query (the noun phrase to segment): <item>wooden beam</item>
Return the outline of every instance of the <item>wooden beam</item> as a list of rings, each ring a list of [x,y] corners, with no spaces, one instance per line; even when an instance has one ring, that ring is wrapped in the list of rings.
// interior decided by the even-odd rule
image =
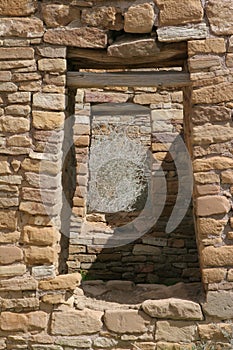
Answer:
[[[67,86],[71,88],[98,88],[122,86],[133,87],[173,87],[178,88],[192,84],[188,73],[174,71],[160,72],[141,72],[127,72],[105,73],[96,73],[74,72],[67,72]]]
[[[106,50],[84,49],[72,48],[68,48],[67,56],[69,60],[70,65],[78,69],[102,69],[147,68],[177,67],[182,67],[187,58],[187,42],[180,42],[178,43],[173,43],[169,44],[159,43],[159,51],[149,56],[125,57],[117,57],[109,56]]]

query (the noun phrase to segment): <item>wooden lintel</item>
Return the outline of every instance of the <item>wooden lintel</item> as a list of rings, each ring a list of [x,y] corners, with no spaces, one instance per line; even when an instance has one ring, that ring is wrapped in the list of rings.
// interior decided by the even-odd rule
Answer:
[[[188,73],[176,71],[158,72],[153,71],[151,72],[138,71],[136,72],[126,72],[106,73],[72,72],[67,72],[67,86],[70,88],[98,88],[122,86],[131,87],[169,87],[180,88],[191,84],[190,78]]]

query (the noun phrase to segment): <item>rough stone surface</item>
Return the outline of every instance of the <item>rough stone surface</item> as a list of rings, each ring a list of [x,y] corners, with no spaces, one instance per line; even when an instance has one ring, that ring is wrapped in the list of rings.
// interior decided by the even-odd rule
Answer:
[[[53,335],[69,335],[67,336],[75,335],[90,334],[98,332],[102,327],[102,323],[101,319],[103,315],[102,311],[97,311],[85,309],[81,311],[75,310],[59,312],[53,312],[52,318],[51,331]]]
[[[198,216],[209,216],[215,214],[221,214],[229,212],[231,206],[229,201],[226,197],[213,195],[215,196],[205,196],[197,198],[196,203],[196,212]]]
[[[200,0],[193,0],[189,1],[184,4],[183,0],[177,0],[179,1],[173,0],[167,1],[159,0],[155,0],[156,5],[158,6],[160,11],[159,16],[159,24],[162,26],[178,25],[187,23],[191,23],[200,22],[203,17],[203,10],[202,5]]]
[[[150,320],[149,316],[148,316],[142,312],[135,310],[107,310],[105,313],[104,317],[104,321],[107,328],[111,331],[118,333],[135,333],[146,332],[148,326],[150,322]]]
[[[197,40],[189,41],[188,44],[188,49],[189,55],[201,54],[206,53],[213,53],[218,54],[225,53],[226,51],[226,46],[224,38],[208,38],[204,40]]]
[[[203,282],[206,283],[218,283],[222,281],[223,281],[226,276],[226,269],[220,268],[213,268],[209,269],[204,269],[202,272],[203,278]]]
[[[102,28],[106,29],[119,30],[123,29],[124,25],[122,16],[118,11],[116,7],[110,6],[103,6],[99,7],[90,9],[84,9],[82,12],[81,20],[84,25],[85,25]]]
[[[233,254],[232,256],[233,251],[233,247],[231,246],[227,246],[217,247],[209,246],[202,249],[202,259],[204,267],[213,267],[232,266],[233,262]]]
[[[25,260],[27,264],[32,265],[36,265],[45,263],[53,263],[55,260],[56,252],[55,254],[54,248],[48,247],[37,247],[32,246],[25,249]]]
[[[37,111],[36,111],[33,111],[33,124],[36,129],[43,130],[52,130],[61,128],[63,126],[65,117],[64,113],[60,112]],[[40,104],[40,107],[43,108],[43,101],[41,100],[36,100],[36,102],[34,103]],[[59,109],[59,105],[58,103],[57,108],[58,109]],[[44,101],[45,105],[44,103],[45,108],[46,101]],[[56,108],[51,108],[51,109],[55,109]]]
[[[19,18],[13,20],[10,18],[3,18],[1,19],[0,28],[0,35],[2,36],[15,37],[34,38],[41,37],[44,33],[43,27],[43,23],[40,19],[34,18],[23,18],[19,19]]]
[[[222,6],[222,3],[217,0],[211,0],[207,2],[206,10],[207,16],[210,23],[211,28],[214,33],[218,35],[229,35],[233,34],[233,5],[231,0],[225,0],[224,2],[224,6]]]
[[[157,300],[146,300],[142,305],[143,310],[152,317],[159,318],[175,319],[177,320],[181,319],[190,320],[199,320],[203,319],[202,311],[201,310],[200,305],[191,301],[184,300],[180,299],[170,298],[171,299]]]
[[[45,22],[47,26],[52,28],[61,26],[65,26],[72,22],[72,21],[80,19],[80,11],[79,9],[75,7],[71,7],[67,5],[59,4],[53,4],[46,3],[42,4],[42,14]]]
[[[80,28],[58,29],[51,29],[46,32],[44,36],[45,42],[52,44],[72,46],[83,48],[105,48],[107,44],[107,37],[104,31],[96,28],[84,27],[86,28]]]
[[[231,291],[208,291],[206,301],[202,306],[207,315],[212,316],[219,318],[223,320],[232,318],[233,314],[233,300],[232,296],[233,296]]]
[[[136,6],[131,6],[128,10],[124,15],[124,28],[125,32],[134,33],[150,33],[154,24],[154,16],[155,16],[153,8],[150,4],[146,3],[143,4],[135,5]]]
[[[43,246],[52,245],[56,243],[58,239],[58,233],[56,229],[52,227],[39,227],[41,228],[30,226],[25,226],[21,237],[21,242],[26,243],[24,244]]]
[[[189,24],[182,26],[171,26],[158,28],[157,32],[158,36],[158,40],[162,42],[176,42],[193,39],[203,39],[207,37],[207,28],[205,23],[201,23],[199,24]]]
[[[176,321],[158,321],[157,323],[156,336],[155,334],[156,340],[176,342],[189,342],[193,341],[198,338],[197,337],[197,326],[192,323],[194,322]]]
[[[15,262],[20,261],[23,259],[23,254],[21,249],[17,247],[0,246],[0,264],[7,265],[7,264],[11,264]]]
[[[72,274],[62,275],[58,276],[53,279],[45,281],[41,281],[39,284],[39,288],[43,290],[56,290],[63,289],[74,290],[79,284],[80,286],[81,279],[81,275],[78,273],[74,273]]]
[[[37,5],[36,7],[36,2],[33,0],[19,0],[16,2],[13,0],[1,0],[0,3],[0,15],[3,16],[25,16],[30,15],[35,12]]]
[[[35,107],[50,110],[64,110],[65,108],[65,96],[61,94],[47,93],[41,93],[39,92],[33,95],[33,103]],[[34,112],[37,113],[39,112]]]
[[[211,104],[230,101],[232,98],[232,90],[233,84],[231,83],[222,83],[220,84],[214,85],[212,86],[202,87],[193,91],[192,100],[194,104]]]
[[[139,57],[155,55],[159,50],[158,46],[156,44],[155,40],[151,38],[137,38],[139,39],[135,39],[121,40],[117,41],[108,47],[107,52],[109,56],[118,57]]]

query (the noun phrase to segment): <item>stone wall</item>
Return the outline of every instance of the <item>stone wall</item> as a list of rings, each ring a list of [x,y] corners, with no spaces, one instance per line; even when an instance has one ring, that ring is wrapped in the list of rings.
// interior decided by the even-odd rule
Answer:
[[[183,0],[125,1],[114,2],[110,0],[80,1],[62,1],[0,0],[0,82],[0,143],[1,160],[0,167],[0,244],[0,303],[1,307],[0,328],[0,349],[56,350],[79,349],[183,349],[203,341],[221,343],[220,348],[230,348],[232,309],[232,271],[233,267],[232,228],[232,103],[233,9],[231,0],[213,0],[205,1],[193,0],[184,5]],[[67,242],[60,233],[67,218],[62,201],[62,160],[64,148],[64,121],[69,112],[66,95],[67,47],[99,50],[111,57],[121,57],[125,60],[135,57],[142,59],[158,52],[161,43],[177,43],[183,41],[188,43],[188,69],[193,86],[184,89],[184,108],[186,133],[193,162],[194,180],[194,206],[196,230],[203,282],[206,292],[205,301],[193,300],[188,293],[179,292],[178,297],[187,301],[178,301],[175,289],[170,294],[161,289],[160,296],[153,291],[159,287],[153,284],[145,297],[156,301],[141,301],[136,304],[112,303],[108,307],[103,303],[99,305],[93,295],[83,301],[83,292],[79,287],[80,275],[76,273],[58,276],[58,266],[67,252]],[[102,284],[100,295],[110,289],[117,291],[123,288],[131,293],[132,284],[116,286]]]

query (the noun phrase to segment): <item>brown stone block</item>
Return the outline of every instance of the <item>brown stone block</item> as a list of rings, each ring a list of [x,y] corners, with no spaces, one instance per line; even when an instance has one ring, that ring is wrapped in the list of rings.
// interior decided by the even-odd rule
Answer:
[[[80,285],[81,281],[81,275],[78,273],[74,273],[72,274],[62,275],[58,276],[53,279],[39,282],[39,289],[46,290],[58,290],[60,289],[73,290],[78,286]]]
[[[0,235],[0,244],[7,244],[11,243],[10,244],[18,242],[20,237],[20,232],[14,231],[16,232],[6,232],[8,233],[1,232]]]
[[[83,27],[81,28],[77,28],[55,29],[51,29],[46,32],[44,36],[44,41],[52,44],[70,46],[78,47],[83,48],[105,48],[107,44],[107,35],[103,30],[95,28]]]
[[[222,268],[212,268],[210,269],[203,269],[202,272],[203,282],[206,283],[218,283],[222,282],[225,278],[226,276],[227,270]]]
[[[54,263],[56,259],[56,254],[57,256],[55,249],[50,247],[42,247],[32,246],[24,249],[25,255],[25,262],[30,265],[34,265],[50,263]]]
[[[100,331],[102,327],[102,323],[101,319],[104,313],[100,311],[91,310],[87,309],[82,310],[74,310],[59,312],[54,312],[52,316],[51,333],[54,335],[69,335],[67,336],[76,335],[89,334],[96,333]]]
[[[134,33],[150,33],[153,27],[154,23],[154,18],[155,16],[153,8],[150,4],[146,3],[142,4],[136,5],[129,7],[129,9],[125,12],[124,17],[124,28],[125,32]]]
[[[231,111],[230,109],[225,107],[226,106],[194,106],[192,110],[192,116],[191,114],[192,122],[195,124],[204,124],[208,122],[216,122],[231,121]]]
[[[102,6],[97,8],[93,7],[92,9],[85,9],[82,11],[82,15],[81,20],[84,25],[101,28],[115,30],[119,30],[123,29],[124,25],[123,17],[117,8],[112,6]]]
[[[227,83],[222,83],[215,85],[200,88],[193,91],[192,98],[192,103],[195,104],[213,104],[223,102],[227,102],[232,100],[232,94],[233,84],[231,83],[225,82]]]
[[[208,70],[214,67],[219,69],[221,66],[220,56],[209,56],[211,55],[205,56],[203,56],[199,55],[201,56],[196,56],[192,57],[188,60],[189,66],[189,71],[192,72],[206,70]]]
[[[57,110],[57,111],[66,109],[65,108],[66,102],[64,94],[46,93],[40,93],[40,92],[33,95],[33,106],[39,108],[50,110]],[[38,118],[41,117],[42,119],[42,117],[46,118],[46,112],[42,112],[38,111],[33,111],[33,117],[35,112],[36,117],[38,112],[39,115]],[[53,112],[48,112],[53,114],[55,119],[55,116],[58,117],[58,115],[53,113]],[[48,114],[47,118],[50,119],[50,114]],[[44,123],[45,125],[45,120]],[[49,125],[49,120],[48,123]]]
[[[53,28],[61,26],[65,26],[69,24],[71,22],[75,20],[79,20],[80,18],[80,11],[77,7],[66,5],[60,4],[56,4],[42,3],[42,12],[43,18],[47,26]]]
[[[7,116],[0,118],[0,131],[8,133],[21,133],[26,132],[30,130],[30,123],[28,119],[24,118],[19,118]]]
[[[66,60],[61,58],[43,58],[38,61],[38,69],[41,71],[53,72],[57,72],[62,73],[66,71]]]
[[[183,0],[171,0],[167,1],[159,0],[154,0],[160,10],[159,17],[159,25],[162,26],[178,25],[182,24],[189,23],[201,22],[203,15],[203,10],[202,5],[200,0],[190,0],[184,4]]]
[[[197,159],[193,161],[193,168],[194,172],[200,172],[212,170],[223,170],[233,168],[233,159],[231,158],[226,157],[222,156],[223,157],[217,156],[213,157],[212,157],[205,159]],[[210,176],[212,175],[211,173]]]
[[[17,215],[16,211],[12,210],[1,210],[0,213],[0,228],[3,229],[15,230],[16,229],[17,221]]]
[[[128,98],[129,98],[128,94],[120,93],[105,92],[97,91],[86,90],[85,93],[85,102],[91,102],[108,103],[112,103],[112,102],[116,103],[120,103],[127,102]]]
[[[0,291],[34,291],[37,289],[38,283],[35,279],[30,276],[27,276],[27,278],[22,277],[20,278],[13,278],[5,280],[2,279],[0,282]]]
[[[23,232],[21,236],[21,242],[22,242],[29,245],[48,246],[55,244],[58,240],[59,234],[58,236],[58,232],[55,228],[51,227],[41,227],[25,226],[23,230]]]
[[[221,214],[228,213],[231,208],[230,202],[229,201],[226,197],[222,196],[212,195],[214,196],[209,195],[208,196],[200,197],[196,199],[196,214],[199,216],[209,216],[215,214]]]
[[[226,59],[226,63],[227,67],[232,68],[233,66],[233,54],[227,54]]]
[[[47,324],[47,315],[45,312],[41,311],[34,311],[36,312],[32,312],[24,314],[20,314],[9,312],[2,312],[0,320],[0,327],[3,331],[14,332],[21,331],[25,332],[29,331],[42,330],[46,328]]]
[[[1,246],[0,249],[0,264],[4,265],[11,264],[15,262],[22,261],[23,257],[23,253],[21,249],[17,247]]]
[[[193,324],[194,323],[190,321],[184,322],[186,321],[158,321],[156,325],[157,327],[155,336],[156,340],[175,342],[188,342],[196,340],[198,338],[197,333],[197,326]]]
[[[1,0],[0,3],[0,15],[3,16],[16,16],[14,17],[25,16],[30,15],[35,12],[37,7],[37,3],[33,0],[17,0],[17,3],[13,0]]]
[[[33,48],[25,47],[20,50],[17,48],[0,48],[0,55],[1,59],[33,59],[34,57],[34,50]]]
[[[11,277],[24,275],[26,272],[26,266],[22,264],[15,264],[17,265],[1,266],[0,267],[0,277]]]
[[[207,184],[218,183],[220,182],[220,176],[218,174],[207,172],[201,172],[199,173],[195,173],[194,176],[195,182],[203,184]]]
[[[197,226],[198,232],[203,238],[214,235],[215,236],[220,236],[223,231],[224,227],[227,223],[227,220],[218,220],[211,218],[198,218],[197,221]]]
[[[220,192],[220,186],[216,185],[208,184],[204,185],[197,185],[196,188],[197,195],[203,196],[204,195],[210,195],[219,194]]]
[[[221,54],[226,52],[226,47],[224,38],[208,38],[204,40],[197,40],[189,41],[188,44],[188,53],[191,57],[191,55],[209,53]]]
[[[33,17],[35,18],[16,18],[13,20],[10,18],[1,18],[1,26],[0,28],[2,37],[3,36],[12,37],[16,37],[33,38],[42,37],[44,33],[43,23],[40,19]],[[13,0],[11,1],[14,2],[13,9],[15,6],[15,1]]]
[[[146,332],[151,320],[151,318],[143,312],[142,311],[134,310],[123,310],[118,309],[114,310],[106,310],[105,313],[104,318],[104,322],[107,328],[111,331],[118,333],[139,333]]]
[[[80,136],[75,136],[74,138],[74,142],[75,146],[80,147],[85,147],[89,146],[90,140],[90,139],[89,135],[82,135]]]
[[[206,7],[206,12],[208,19],[209,20],[211,29],[215,34],[220,35],[229,35],[233,34],[233,4],[231,0],[224,0],[224,7],[222,2],[218,0],[209,0]]]
[[[233,246],[225,246],[214,248],[216,247],[211,246],[203,248],[201,253],[201,257],[203,264],[204,267],[213,266],[211,267],[216,267],[233,266]]]

